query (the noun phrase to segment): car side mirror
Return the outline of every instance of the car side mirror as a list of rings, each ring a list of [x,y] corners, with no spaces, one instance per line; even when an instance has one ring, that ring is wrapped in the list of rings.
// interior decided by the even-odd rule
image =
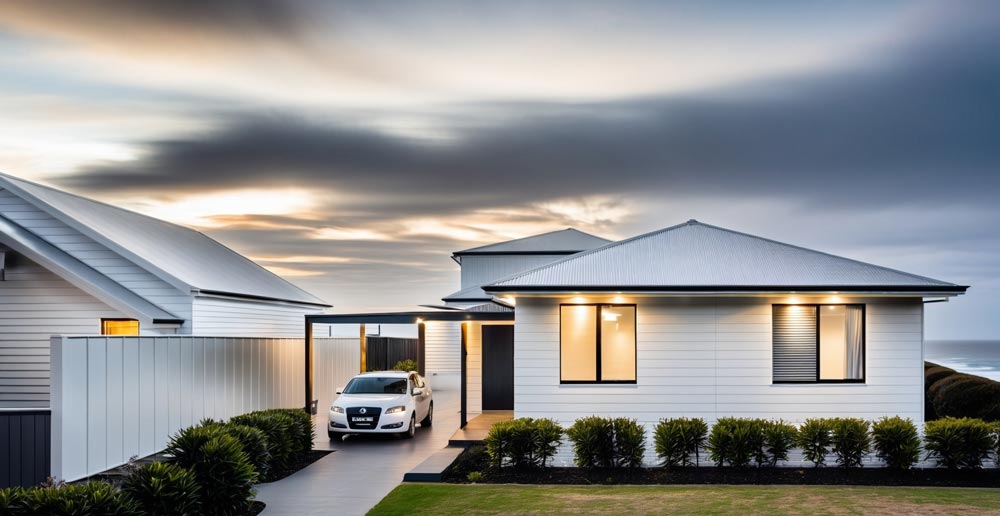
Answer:
[[[336,391],[336,395],[341,395],[343,390],[343,387],[338,387]]]
[[[416,388],[412,390],[412,395],[415,396],[419,396],[424,394],[424,393],[423,389],[419,388]]]

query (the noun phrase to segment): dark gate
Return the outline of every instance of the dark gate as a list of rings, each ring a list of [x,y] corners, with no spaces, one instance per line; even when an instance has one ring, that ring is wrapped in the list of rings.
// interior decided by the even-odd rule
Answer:
[[[50,473],[50,460],[51,418],[50,409],[23,409],[19,410],[0,411],[0,487],[36,485],[46,480]]]
[[[408,359],[418,361],[418,339],[375,336],[366,336],[366,371],[381,371],[391,369],[397,362]]]
[[[514,410],[514,325],[482,325],[482,410]]]

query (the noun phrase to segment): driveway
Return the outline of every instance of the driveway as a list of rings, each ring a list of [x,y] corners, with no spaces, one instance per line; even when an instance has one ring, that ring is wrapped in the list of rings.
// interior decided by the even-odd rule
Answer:
[[[345,441],[327,439],[325,412],[316,419],[317,436],[315,449],[332,449],[336,451],[295,474],[276,482],[258,486],[257,499],[266,503],[265,515],[363,515],[400,483],[405,473],[445,446],[459,425],[459,391],[434,391],[434,424],[430,429],[418,428],[414,439],[398,439],[393,436],[362,436],[350,437]]]

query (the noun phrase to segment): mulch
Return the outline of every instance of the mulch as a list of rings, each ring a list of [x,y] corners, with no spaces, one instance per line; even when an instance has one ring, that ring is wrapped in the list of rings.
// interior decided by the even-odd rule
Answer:
[[[277,481],[287,477],[312,464],[333,452],[333,450],[316,450],[314,449],[305,454],[298,459],[296,463],[284,471],[276,472],[265,481],[259,482],[263,484]]]

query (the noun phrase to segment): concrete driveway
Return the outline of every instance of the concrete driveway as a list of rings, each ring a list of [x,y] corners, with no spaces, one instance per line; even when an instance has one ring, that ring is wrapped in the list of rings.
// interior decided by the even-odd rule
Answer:
[[[418,428],[414,439],[398,439],[393,436],[355,436],[343,441],[328,441],[326,431],[326,411],[316,418],[317,438],[314,446],[318,449],[332,449],[336,451],[304,469],[280,481],[258,486],[257,499],[266,503],[265,515],[363,515],[401,482],[404,474],[435,452],[446,446],[449,439],[459,426],[459,391],[434,391],[434,425],[430,428]]]

